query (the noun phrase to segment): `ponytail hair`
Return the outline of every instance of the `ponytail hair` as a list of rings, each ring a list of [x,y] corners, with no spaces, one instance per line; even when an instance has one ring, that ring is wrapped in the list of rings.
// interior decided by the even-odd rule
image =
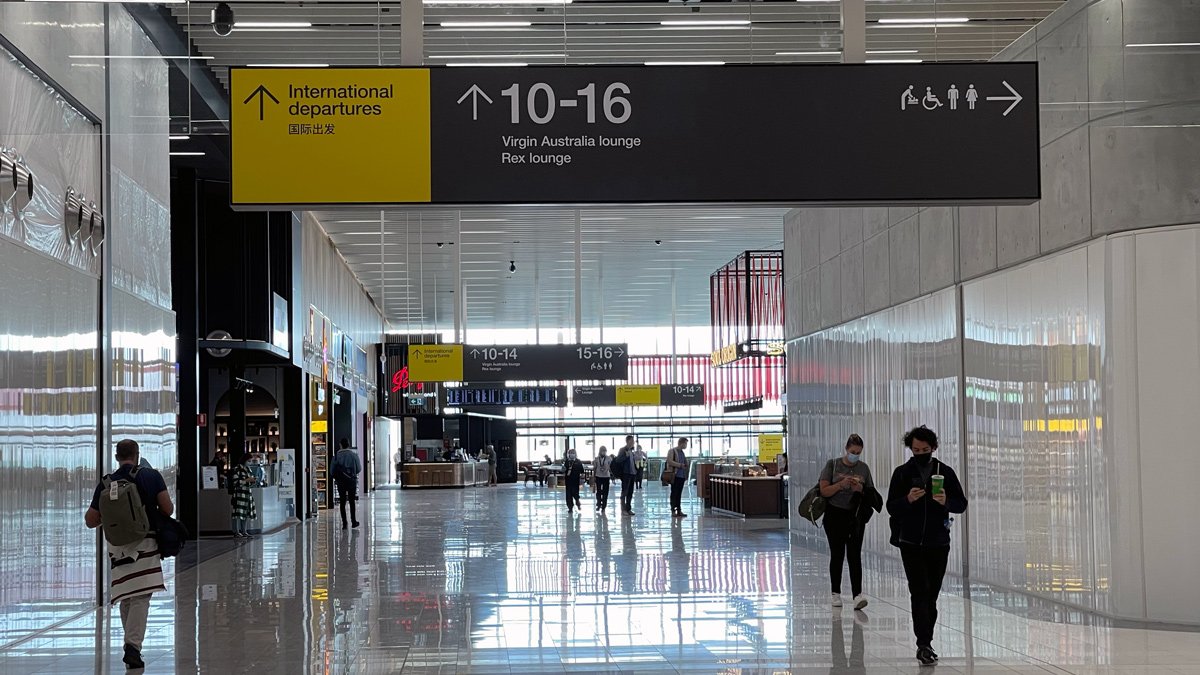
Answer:
[[[846,449],[853,447],[866,447],[861,437],[857,434],[851,434],[848,439],[846,443]]]

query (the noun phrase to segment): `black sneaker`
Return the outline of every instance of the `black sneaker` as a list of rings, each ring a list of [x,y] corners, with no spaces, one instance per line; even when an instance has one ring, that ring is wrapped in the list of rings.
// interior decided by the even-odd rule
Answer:
[[[357,528],[360,527],[360,523],[358,522],[353,522],[352,525],[353,528]]]
[[[146,667],[138,648],[130,644],[125,644],[123,662],[127,665],[128,669],[140,669]]]
[[[933,666],[937,664],[938,660],[936,656],[929,647],[922,647],[917,650],[916,657],[921,666]]]
[[[929,653],[935,661],[940,661],[940,659],[939,655],[935,652],[931,646],[927,648],[927,649]]]

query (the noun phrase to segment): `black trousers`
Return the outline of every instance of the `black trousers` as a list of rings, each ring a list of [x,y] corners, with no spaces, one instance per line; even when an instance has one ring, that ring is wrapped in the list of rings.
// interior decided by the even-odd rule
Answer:
[[[675,476],[671,484],[670,502],[672,513],[677,513],[681,512],[681,502],[683,490],[686,482],[686,477]]]
[[[567,477],[565,480],[565,489],[566,503],[568,508],[579,507],[580,503],[580,478],[577,476],[573,478]]]
[[[638,467],[636,475],[636,481],[635,479],[637,489],[641,489],[643,487],[643,483],[644,473],[645,469]]]
[[[341,520],[344,527],[347,523],[346,507],[348,502],[350,507],[350,521],[357,526],[356,505],[357,499],[356,486],[336,483],[340,507]]]
[[[611,478],[596,477],[596,493],[597,507],[602,510],[607,508],[608,501],[611,483]]]
[[[829,506],[826,510],[822,520],[830,548],[830,580],[833,593],[841,593],[843,567],[848,562],[849,566],[852,594],[856,596],[862,593],[862,571],[861,554],[863,539],[863,527],[853,513],[845,509]]]
[[[621,476],[622,490],[621,497],[622,509],[627,512],[632,511],[632,504],[634,489],[635,475],[631,474],[626,474]]]
[[[937,603],[946,569],[950,547],[927,547],[905,544],[900,547],[904,567],[909,586],[916,643],[918,647],[931,646],[938,616]]]

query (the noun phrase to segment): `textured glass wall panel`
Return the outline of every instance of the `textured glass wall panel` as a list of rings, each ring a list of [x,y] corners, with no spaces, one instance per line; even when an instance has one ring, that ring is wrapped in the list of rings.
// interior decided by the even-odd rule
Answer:
[[[0,239],[0,348],[0,486],[0,523],[0,646],[90,607],[96,600],[97,533],[84,527],[83,516],[96,483],[96,367],[98,282],[89,275]]]
[[[1108,532],[1106,490],[1102,428],[1104,423],[1102,351],[1104,341],[1103,242],[1089,247],[1060,254],[964,286],[966,397],[972,505],[971,548],[972,574],[979,579],[1024,590],[1045,597],[1105,610],[1108,580],[1098,569],[1107,564]]]
[[[798,503],[804,492],[816,484],[820,469],[828,459],[841,455],[849,433],[860,433],[867,445],[864,456],[883,494],[893,469],[909,457],[901,438],[909,428],[923,423],[936,430],[941,438],[941,457],[964,474],[958,437],[959,413],[957,392],[960,358],[955,338],[957,322],[954,291],[943,291],[788,343],[788,370],[789,460],[793,503]],[[892,556],[896,550],[889,546],[886,519],[877,517],[868,528],[864,549]],[[802,540],[816,546],[825,546],[823,532],[802,519],[792,518],[793,531]],[[960,569],[959,546],[952,548],[951,569]]]
[[[124,9],[114,8],[110,25],[112,54],[140,58],[116,58],[109,61],[112,114],[108,130],[112,135],[112,183],[114,203],[109,210],[112,233],[113,286],[165,309],[171,309],[170,222],[170,195],[168,66],[164,60],[149,57],[157,56],[159,52]]]

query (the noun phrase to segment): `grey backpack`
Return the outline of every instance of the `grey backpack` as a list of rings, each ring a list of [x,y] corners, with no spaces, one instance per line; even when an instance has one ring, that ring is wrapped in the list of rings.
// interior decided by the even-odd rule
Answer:
[[[111,475],[104,477],[101,482],[102,487],[99,504],[103,532],[107,541],[114,546],[124,546],[138,542],[145,538],[150,532],[149,518],[133,478],[139,470],[135,467],[130,473],[129,479],[112,480]]]

